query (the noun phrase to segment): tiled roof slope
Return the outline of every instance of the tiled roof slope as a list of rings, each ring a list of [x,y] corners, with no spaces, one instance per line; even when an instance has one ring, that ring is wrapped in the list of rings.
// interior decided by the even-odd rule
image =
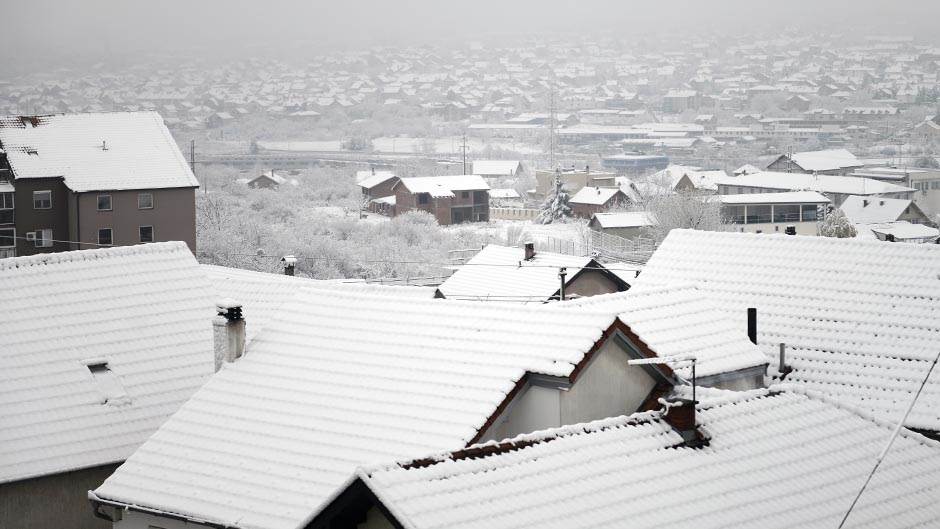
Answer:
[[[371,289],[382,292],[395,293],[398,297],[433,298],[435,290],[430,287],[404,286],[379,286],[337,283],[281,274],[275,274],[204,264],[200,266],[211,281],[214,295],[218,298],[228,298],[242,304],[244,317],[246,324],[246,338],[248,342],[260,332],[267,323],[277,315],[279,308],[305,287],[336,288],[351,288],[359,291]]]
[[[101,497],[246,528],[284,529],[296,527],[360,465],[466,446],[526,371],[566,377],[615,319],[608,312],[574,311],[549,306],[401,299],[394,290],[344,285],[342,289],[308,288],[286,304],[252,341],[244,358],[225,366],[95,492]]]
[[[581,268],[591,262],[591,258],[547,252],[536,252],[533,259],[526,261],[524,248],[495,245],[487,245],[439,286],[438,290],[447,298],[460,298],[543,303],[560,289],[559,267],[569,267],[566,283],[571,281]]]
[[[758,308],[758,343],[775,366],[780,342],[787,344],[788,363],[795,369],[785,380],[853,403],[891,421],[899,419],[940,349],[940,249],[937,245],[901,244],[834,238],[673,230],[648,262],[634,288],[699,282],[702,290],[733,317],[743,317],[747,307]],[[911,427],[940,432],[940,370],[935,370],[906,424]]]
[[[104,249],[0,259],[0,426],[0,483],[120,461],[127,457],[209,377],[213,370],[211,319],[214,315],[208,281],[184,243],[173,242]],[[127,397],[105,401],[105,394],[86,364],[105,362],[123,387]]]
[[[748,528],[837,527],[891,433],[891,425],[866,417],[836,403],[794,392],[775,393],[764,390],[735,395],[699,411],[698,422],[710,439],[710,445],[697,449],[681,447],[681,438],[655,413],[615,418],[517,437],[491,455],[470,459],[440,455],[435,465],[392,464],[358,471],[358,475],[406,529],[535,528],[567,529],[692,527],[705,529]],[[940,444],[904,429],[845,525],[851,528],[908,528],[932,526],[940,515]]]
[[[64,176],[64,183],[74,191],[144,189],[198,187],[198,183],[159,114],[151,111],[139,112],[60,114],[32,117],[0,116],[0,144],[5,150],[16,179]]]

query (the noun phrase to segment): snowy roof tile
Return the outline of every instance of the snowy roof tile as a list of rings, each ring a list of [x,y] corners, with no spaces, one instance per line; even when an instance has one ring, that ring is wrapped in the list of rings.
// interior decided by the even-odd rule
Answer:
[[[489,187],[483,178],[477,175],[455,175],[451,176],[415,177],[401,179],[401,183],[412,193],[428,193],[434,197],[449,197],[454,196],[455,191],[489,190]]]
[[[857,167],[862,167],[864,164],[853,154],[845,149],[832,149],[830,150],[813,151],[793,153],[792,160],[800,167],[804,170],[811,171],[824,171]]]
[[[897,221],[900,217],[911,204],[913,200],[907,199],[898,199],[881,197],[869,198],[852,195],[845,199],[840,208],[852,223],[866,224],[890,222]]]
[[[618,194],[623,195],[622,191],[618,188],[611,188],[591,187],[587,186],[582,188],[569,199],[570,204],[605,205]]]
[[[916,191],[911,188],[877,180],[847,176],[764,171],[758,173],[744,174],[739,176],[720,179],[717,185],[752,187],[795,191],[804,190],[811,190],[823,193],[830,193],[864,195],[877,195],[889,193],[903,193]]]
[[[213,373],[212,318],[215,314],[209,284],[186,245],[177,241],[125,247],[56,253],[0,260],[0,290],[4,291],[0,327],[0,454],[0,483],[123,461]],[[106,364],[103,376],[116,379],[117,385],[100,382],[93,371],[95,365]]]
[[[672,230],[648,262],[633,289],[698,282],[700,288],[733,317],[740,317],[749,306],[758,308],[758,344],[775,366],[779,343],[786,343],[788,363],[795,369],[785,380],[854,403],[881,417],[896,420],[911,399],[937,353],[937,340],[940,335],[940,246],[913,244],[888,244],[878,241],[778,235]],[[940,372],[934,372],[906,424],[913,428],[940,431]]]
[[[874,460],[891,431],[891,424],[872,419],[838,403],[792,391],[775,392],[762,390],[735,394],[700,408],[697,421],[710,438],[709,446],[696,449],[681,447],[682,440],[657,412],[614,418],[528,434],[498,444],[476,445],[482,450],[437,455],[416,464],[410,461],[363,468],[356,475],[405,529],[526,528],[563,527],[567,529],[619,527],[628,519],[631,528],[694,527],[704,528],[747,527],[780,528],[837,526],[871,470]],[[933,499],[940,494],[940,443],[904,430],[850,516],[847,527],[916,527],[929,525],[940,516],[940,504]]]
[[[155,112],[116,112],[112,113],[62,114],[32,117],[0,116],[0,143],[4,148],[16,179],[54,177],[63,177],[66,185],[73,191],[117,190],[198,187],[198,183],[159,114]]]
[[[612,213],[595,213],[593,219],[603,228],[618,228],[641,227],[652,226],[654,223],[649,212],[614,212]]]

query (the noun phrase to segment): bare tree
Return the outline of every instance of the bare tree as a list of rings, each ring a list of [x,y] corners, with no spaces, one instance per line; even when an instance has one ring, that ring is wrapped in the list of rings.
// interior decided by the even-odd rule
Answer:
[[[651,221],[655,224],[647,229],[648,234],[656,240],[663,240],[672,229],[690,229],[710,231],[724,231],[728,228],[721,216],[720,202],[708,196],[690,192],[679,192],[674,194],[653,196],[647,199],[644,210],[649,214]]]

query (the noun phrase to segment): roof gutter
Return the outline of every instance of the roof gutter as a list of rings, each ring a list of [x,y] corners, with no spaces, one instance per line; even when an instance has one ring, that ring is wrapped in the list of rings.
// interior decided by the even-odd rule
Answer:
[[[87,494],[88,499],[91,504],[95,517],[114,523],[116,521],[105,513],[100,512],[100,506],[110,506],[119,509],[133,511],[165,518],[177,520],[189,523],[196,524],[215,529],[241,529],[237,527],[221,523],[169,512],[140,506],[127,504],[120,502],[99,497],[94,491],[89,490]]]

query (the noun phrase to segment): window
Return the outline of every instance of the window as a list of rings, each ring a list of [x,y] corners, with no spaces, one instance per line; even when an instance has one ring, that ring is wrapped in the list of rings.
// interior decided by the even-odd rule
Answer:
[[[14,223],[14,193],[0,193],[0,224],[9,223]]]
[[[14,228],[4,228],[0,230],[0,247],[15,247],[16,243],[15,230]]]
[[[33,201],[34,209],[40,210],[43,209],[52,209],[52,190],[42,190],[40,191],[33,191]]]
[[[138,193],[138,209],[153,209],[153,195],[150,193]]]
[[[468,199],[469,197],[469,192],[467,191],[462,191],[461,194],[461,198],[464,199]]]
[[[813,204],[805,204],[801,206],[802,208],[802,221],[816,221],[818,217],[817,210],[817,206]]]
[[[766,223],[771,222],[771,205],[749,205],[747,208],[747,215],[746,222],[747,224],[760,223]]]
[[[139,226],[139,238],[140,242],[144,243],[153,242],[153,226]]]
[[[425,205],[429,203],[429,194],[427,193],[418,193],[417,198],[418,204]]]
[[[100,392],[104,398],[102,404],[113,403],[119,403],[127,400],[128,396],[125,389],[106,361],[93,360],[85,364],[91,374],[94,381],[97,385]]]
[[[724,207],[722,214],[725,219],[732,224],[745,224],[745,206],[741,205],[732,205]]]
[[[47,248],[53,246],[53,229],[39,229],[35,231],[35,239],[34,243],[35,247],[40,248]]]
[[[773,211],[774,222],[778,223],[800,221],[800,205],[779,204],[774,206]]]
[[[107,194],[101,194],[97,196],[97,211],[112,211],[112,199],[111,195]]]
[[[98,230],[98,245],[113,245],[112,232],[112,228],[104,228]]]

